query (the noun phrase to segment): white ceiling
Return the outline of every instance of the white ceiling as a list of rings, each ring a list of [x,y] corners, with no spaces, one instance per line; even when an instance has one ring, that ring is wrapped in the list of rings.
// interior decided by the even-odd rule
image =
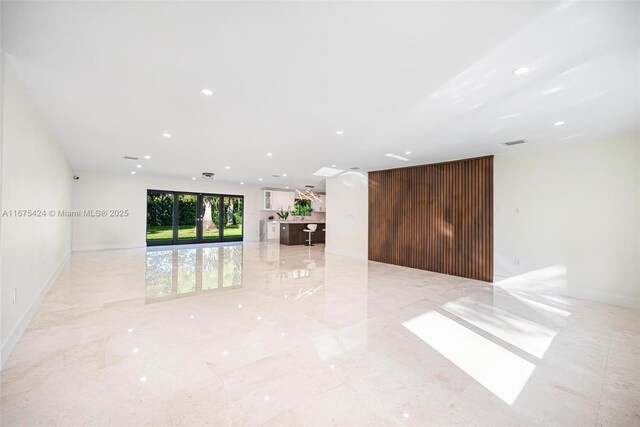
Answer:
[[[151,155],[138,173],[190,179],[204,171],[216,172],[216,181],[293,188],[309,184],[324,186],[324,179],[311,174],[322,166],[374,170],[636,133],[640,131],[640,32],[638,2],[472,2],[273,2],[37,2],[2,2],[2,45],[61,144],[74,169],[129,173],[136,164],[121,157]],[[384,156],[389,152],[402,155],[411,150],[410,163]],[[528,145],[508,148],[500,143],[526,138]],[[513,68],[528,66],[533,71],[521,76],[512,75]],[[214,96],[201,95],[201,88],[212,88]],[[287,177],[270,178],[286,172]]]

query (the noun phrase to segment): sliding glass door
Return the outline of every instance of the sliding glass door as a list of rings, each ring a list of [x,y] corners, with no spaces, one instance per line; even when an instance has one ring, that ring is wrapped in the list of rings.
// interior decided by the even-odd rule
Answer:
[[[241,241],[243,237],[243,196],[177,192],[171,192],[159,190],[148,190],[147,197],[147,246],[214,242],[225,241]]]
[[[198,194],[178,193],[176,198],[178,206],[177,212],[178,228],[178,232],[177,237],[180,243],[197,243],[198,237],[198,204],[199,199]]]
[[[222,199],[224,200],[222,220],[223,225],[223,238],[225,241],[241,239],[243,234],[243,197],[237,196],[226,196]]]
[[[202,195],[200,202],[200,221],[202,228],[202,241],[220,241],[220,217],[221,213],[220,208],[221,200],[221,196],[211,195]]]
[[[174,212],[174,194],[169,192],[153,191],[148,191],[147,198],[147,222],[146,237],[148,245],[154,244],[165,245],[173,243],[174,236],[173,232]]]

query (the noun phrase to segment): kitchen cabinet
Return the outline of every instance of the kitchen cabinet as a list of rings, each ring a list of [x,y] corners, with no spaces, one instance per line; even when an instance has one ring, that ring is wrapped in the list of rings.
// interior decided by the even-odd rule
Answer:
[[[324,197],[320,197],[320,200],[312,200],[311,203],[311,208],[312,208],[314,212],[326,212],[325,203]]]
[[[273,195],[274,191],[270,190],[264,190],[263,193],[263,210],[273,210]]]
[[[279,223],[276,221],[269,221],[267,224],[267,240],[279,240],[280,236],[280,230]]]
[[[291,192],[284,191],[268,190],[263,190],[263,210],[273,210],[278,211],[282,210],[286,211],[290,211],[293,209],[295,200],[295,193]]]

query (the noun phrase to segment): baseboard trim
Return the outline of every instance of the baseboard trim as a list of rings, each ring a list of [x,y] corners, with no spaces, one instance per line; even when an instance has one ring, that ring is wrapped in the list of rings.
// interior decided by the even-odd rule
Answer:
[[[640,310],[640,299],[637,299],[603,292],[572,288],[564,286],[544,286],[545,292],[552,294],[590,301],[605,304],[618,306]],[[506,276],[498,276],[496,275],[494,279],[494,284],[498,287],[503,287],[509,289],[509,285],[503,286],[499,285],[500,279],[505,280],[510,278]],[[535,280],[529,282],[533,284],[541,282]],[[518,290],[526,291],[526,288],[518,287]]]
[[[111,244],[89,245],[73,246],[71,251],[77,252],[88,251],[111,250],[120,249],[124,249],[147,248],[146,243],[140,244],[130,243],[132,244]]]
[[[340,250],[336,250],[329,247],[325,247],[325,252],[330,254],[343,256],[360,259],[366,260],[368,259],[368,255],[367,253],[363,253],[356,251]]]
[[[35,313],[40,306],[50,289],[70,259],[71,252],[69,251],[41,290],[26,312],[1,347],[0,354],[0,369],[4,368],[7,360],[11,352],[30,323]]]

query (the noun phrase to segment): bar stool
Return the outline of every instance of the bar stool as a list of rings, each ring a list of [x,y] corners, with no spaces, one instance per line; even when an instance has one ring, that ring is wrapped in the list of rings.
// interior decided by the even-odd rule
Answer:
[[[307,227],[308,228],[303,230],[303,231],[309,233],[309,239],[305,241],[309,242],[308,246],[315,246],[312,244],[311,235],[312,233],[316,231],[317,227],[317,224],[308,224]]]

